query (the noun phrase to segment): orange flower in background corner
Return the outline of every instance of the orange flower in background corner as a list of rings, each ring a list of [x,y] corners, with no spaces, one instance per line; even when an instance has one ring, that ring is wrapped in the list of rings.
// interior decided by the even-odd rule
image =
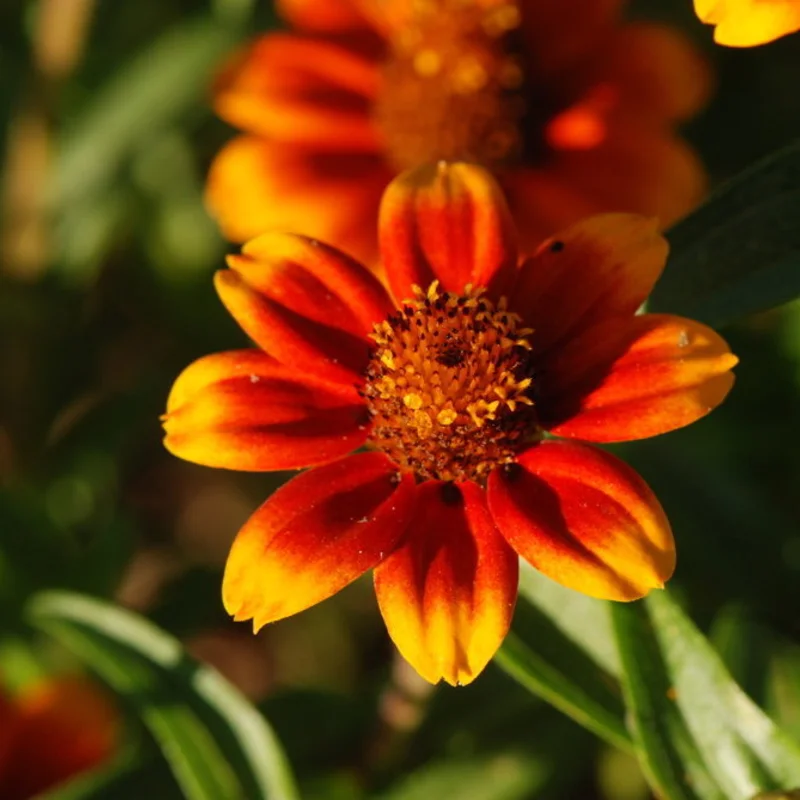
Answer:
[[[629,211],[658,216],[667,225],[693,207],[704,194],[705,176],[693,152],[674,134],[675,123],[692,115],[708,97],[709,77],[704,64],[682,36],[664,26],[620,21],[621,0],[437,0],[282,0],[278,7],[297,32],[264,35],[236,57],[220,77],[215,93],[215,108],[222,118],[244,131],[219,153],[208,176],[207,201],[227,237],[240,242],[271,229],[294,230],[341,246],[371,265],[376,255],[375,210],[382,191],[396,172],[440,159],[472,161],[493,169],[507,195],[525,248],[531,249],[556,230],[599,211]]]
[[[717,43],[734,47],[749,47],[764,44],[800,30],[800,0],[694,0],[695,11],[702,21],[715,26],[714,38]]]
[[[75,678],[58,678],[35,684],[12,698],[0,692],[0,797],[4,800],[28,800],[106,761],[113,755],[118,743],[118,715],[103,694],[88,681]]]
[[[735,359],[720,336],[699,323],[665,314],[635,315],[663,268],[668,249],[653,220],[624,214],[596,216],[569,227],[519,266],[513,223],[496,182],[480,167],[442,163],[403,174],[390,185],[381,204],[379,238],[387,288],[367,268],[318,241],[273,231],[252,241],[217,275],[216,286],[224,304],[259,348],[216,354],[198,360],[181,374],[171,392],[164,421],[167,449],[189,461],[230,469],[266,471],[312,467],[279,489],[246,523],[233,544],[225,572],[222,599],[236,620],[253,619],[254,629],[307,608],[334,594],[372,567],[380,611],[401,654],[430,682],[468,683],[485,667],[508,631],[517,592],[518,554],[561,584],[596,597],[630,601],[663,584],[673,572],[675,553],[669,525],[656,499],[639,476],[616,457],[581,441],[616,442],[649,437],[687,425],[720,404],[732,385]]]

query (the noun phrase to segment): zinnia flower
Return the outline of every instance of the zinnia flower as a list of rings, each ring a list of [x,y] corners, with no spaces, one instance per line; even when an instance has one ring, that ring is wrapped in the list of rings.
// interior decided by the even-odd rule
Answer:
[[[35,684],[13,698],[0,693],[0,796],[5,800],[28,800],[107,760],[117,747],[118,729],[117,714],[99,690],[86,681],[75,678],[58,678]]]
[[[683,36],[665,26],[620,21],[621,0],[280,0],[279,8],[297,32],[266,34],[237,56],[222,74],[215,91],[215,108],[223,119],[244,131],[221,151],[212,166],[207,187],[207,203],[229,239],[243,241],[271,229],[297,231],[334,244],[372,265],[376,256],[375,211],[385,186],[398,171],[442,159],[471,161],[492,169],[506,192],[524,247],[529,251],[558,229],[600,211],[628,211],[658,216],[663,226],[685,214],[703,195],[706,178],[694,154],[674,133],[675,124],[693,114],[706,100],[709,83],[707,68]]]
[[[702,21],[715,26],[714,38],[717,43],[734,47],[747,47],[765,44],[786,35],[800,30],[800,2],[796,0],[694,0],[695,11]]]
[[[442,163],[403,174],[390,185],[381,205],[379,238],[387,288],[364,266],[317,240],[272,231],[248,243],[215,280],[222,302],[259,347],[203,357],[179,375],[168,400],[165,446],[178,456],[213,467],[266,471],[311,467],[278,490],[247,522],[232,545],[224,576],[223,603],[236,620],[252,619],[255,629],[321,602],[372,568],[380,611],[400,652],[429,682],[468,683],[483,669],[508,631],[517,592],[518,554],[560,584],[596,597],[631,601],[662,585],[674,570],[674,544],[666,517],[644,480],[615,456],[583,442],[617,442],[649,437],[687,425],[719,404],[732,386],[735,359],[719,335],[699,323],[669,315],[636,313],[664,266],[668,248],[653,220],[625,214],[598,216],[569,227],[519,266],[513,224],[498,185],[478,166]]]

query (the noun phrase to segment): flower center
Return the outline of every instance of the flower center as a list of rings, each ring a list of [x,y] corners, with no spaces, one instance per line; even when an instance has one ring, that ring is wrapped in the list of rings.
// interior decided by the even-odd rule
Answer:
[[[466,289],[463,296],[441,291],[435,281],[426,292],[415,287],[416,298],[404,302],[400,310],[376,326],[371,336],[375,344],[366,373],[366,382],[363,393],[372,417],[371,444],[382,450],[404,470],[413,471],[419,478],[451,481],[472,480],[483,484],[493,467],[512,462],[521,448],[540,436],[532,399],[533,368],[528,337],[533,331],[519,327],[520,317],[507,311],[504,297],[495,305],[478,290]]]
[[[525,77],[520,60],[515,56],[512,40],[521,19],[516,0],[497,0],[488,4],[483,0],[413,0],[413,18],[391,41],[391,54],[384,66],[383,90],[376,103],[375,118],[383,135],[389,159],[399,169],[437,160],[471,160],[493,168],[520,156],[523,145],[519,128],[525,109],[521,91]]]

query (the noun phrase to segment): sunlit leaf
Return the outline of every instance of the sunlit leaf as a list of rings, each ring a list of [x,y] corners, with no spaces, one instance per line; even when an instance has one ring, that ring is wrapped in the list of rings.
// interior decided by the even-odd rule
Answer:
[[[677,313],[719,326],[741,317],[779,305],[800,295],[800,185],[800,145],[800,140],[753,166],[717,190],[703,206],[668,231],[671,250],[668,266],[647,304],[650,311]]]
[[[757,623],[751,610],[744,604],[730,603],[721,608],[712,621],[709,632],[709,639],[725,665],[731,676],[754,701],[761,705],[766,702],[770,679],[770,670],[773,645],[769,631]]]
[[[632,728],[642,760],[656,789],[669,798],[688,798],[741,800],[760,792],[800,784],[800,747],[773,723],[734,682],[710,644],[666,592],[655,592],[644,603],[612,605],[612,615],[623,668],[623,684],[632,720]]]
[[[527,751],[514,752],[509,751],[493,754],[484,754],[464,759],[439,761],[419,770],[402,781],[400,785],[377,796],[378,800],[430,800],[434,798],[457,798],[461,800],[524,800],[537,795],[548,774],[547,766],[541,760],[533,759]]]
[[[495,659],[496,663],[522,685],[613,745],[626,749],[632,745],[624,722],[623,707],[619,690],[608,666],[616,667],[597,634],[608,632],[607,642],[613,644],[604,604],[594,601],[587,607],[576,593],[557,587],[556,594],[563,592],[579,598],[571,608],[567,597],[561,613],[548,605],[553,599],[550,588],[541,584],[546,578],[528,575],[524,567],[519,600],[512,629]],[[578,632],[584,610],[587,636],[582,642]],[[595,630],[589,635],[588,629],[595,626]]]
[[[547,615],[558,629],[570,640],[584,650],[593,661],[610,675],[618,677],[620,670],[619,659],[614,640],[608,603],[566,588],[547,577],[522,560],[520,566],[520,595]]]
[[[48,592],[35,596],[29,608],[29,620],[71,649],[119,694],[129,701],[157,741],[186,797],[192,800],[247,799],[293,800],[298,797],[289,769],[276,738],[260,713],[214,670],[191,659],[176,640],[137,615],[90,597],[67,592]]]

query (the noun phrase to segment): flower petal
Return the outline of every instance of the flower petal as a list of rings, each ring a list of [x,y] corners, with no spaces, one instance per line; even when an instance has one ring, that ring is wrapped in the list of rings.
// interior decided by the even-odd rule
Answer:
[[[398,302],[413,296],[413,285],[426,288],[436,279],[446,291],[462,294],[467,284],[486,287],[493,293],[501,293],[515,272],[517,255],[516,237],[512,220],[501,191],[491,175],[479,167],[467,164],[439,162],[402,173],[388,186],[381,203],[379,219],[379,238],[382,263],[395,298]]]
[[[359,30],[365,26],[365,16],[359,12],[359,4],[364,0],[294,0],[276,0],[276,5],[280,15],[294,26],[300,29],[317,32],[338,33]]]
[[[441,678],[452,685],[468,684],[481,672],[502,642],[509,628],[517,593],[518,563],[516,556],[498,533],[489,515],[483,490],[471,482],[456,485],[430,481],[418,486],[417,509],[402,544],[375,569],[375,587],[379,605],[390,635],[403,656],[426,680],[436,684]]]
[[[719,44],[735,47],[749,47],[767,43],[783,36],[800,30],[800,8],[795,0],[776,0],[772,2],[761,2],[761,0],[695,0],[695,11],[702,21],[716,25],[713,38]]]
[[[227,122],[246,131],[270,138],[331,151],[377,153],[380,139],[370,117],[370,104],[379,87],[379,72],[375,63],[350,49],[332,42],[284,34],[271,34],[258,39],[235,57],[219,77],[215,89],[215,111]]]
[[[561,341],[573,338],[602,319],[624,315],[632,315],[645,299],[663,270],[668,250],[666,240],[659,234],[655,220],[627,214],[604,214],[581,221],[544,243],[535,254],[523,264],[511,300],[511,306],[534,331],[531,342],[536,354],[542,354]]]
[[[164,421],[166,448],[176,456],[208,466],[239,470],[264,471],[299,468],[327,462],[346,454],[365,443],[368,433],[368,419],[366,410],[354,387],[328,382],[279,363],[257,350],[242,350],[206,356],[193,363],[178,377],[169,396]]]
[[[393,463],[381,453],[372,452],[355,455],[299,475],[273,494],[248,521],[236,537],[226,565],[223,583],[223,600],[226,610],[238,621],[252,618],[255,631],[267,623],[295,614],[333,595],[383,559],[395,546],[410,521],[414,502],[414,481],[410,473],[400,477]]]
[[[646,314],[628,321],[599,324],[572,342],[544,368],[540,414],[541,423],[557,435],[601,442],[617,442],[646,438],[683,427],[704,416],[721,403],[732,387],[735,378],[730,371],[737,361],[722,338],[705,325],[672,315]]]
[[[622,0],[570,0],[569,4],[560,0],[521,0],[522,21],[521,32],[524,40],[526,57],[530,60],[531,74],[548,80],[557,79],[586,59],[610,33],[619,18]]]
[[[502,534],[519,554],[547,576],[567,587],[597,598],[627,601],[642,597],[654,588],[661,588],[675,568],[675,548],[668,521],[655,496],[634,470],[612,455],[588,445],[564,442],[544,442],[531,448],[519,457],[517,466],[508,470],[496,470],[489,476],[488,503],[493,517]]]
[[[356,336],[365,337],[372,331],[374,325],[387,317],[395,309],[387,291],[371,271],[337,249],[307,237],[279,232],[268,232],[244,244],[241,256],[229,256],[228,263],[253,290],[292,311],[318,323],[330,323],[334,319],[336,326]]]
[[[520,252],[525,255],[535,252],[546,238],[583,219],[598,214],[604,210],[600,205],[573,186],[552,168],[536,168],[520,167],[503,174],[503,187],[519,236]]]
[[[390,306],[388,298],[379,283],[366,269],[334,249],[296,236],[271,233],[246,245],[241,255],[228,258],[229,269],[215,273],[215,285],[223,303],[245,332],[267,353],[283,363],[297,369],[350,385],[361,383],[369,356],[369,344],[366,336],[373,323],[385,317]],[[321,273],[311,274],[316,266]]]
[[[234,241],[244,241],[272,229],[282,229],[311,236],[323,241],[332,242],[369,265],[373,264],[377,256],[376,214],[381,195],[391,177],[379,157],[370,155],[314,152],[285,143],[249,136],[234,138],[218,154],[212,164],[206,185],[206,202],[226,237]]]
[[[552,169],[577,191],[590,197],[600,210],[613,210],[657,216],[663,229],[693,209],[703,198],[707,189],[707,177],[702,163],[692,148],[662,125],[656,125],[644,115],[625,113],[634,110],[628,107],[606,120],[606,133],[601,143],[590,149],[572,149],[555,152],[552,157]]]
[[[665,25],[637,22],[621,26],[606,40],[605,49],[595,73],[596,81],[612,86],[617,91],[620,110],[624,113],[648,114],[665,121],[686,119],[701,109],[708,100],[712,86],[712,76],[709,64],[683,33]]]

